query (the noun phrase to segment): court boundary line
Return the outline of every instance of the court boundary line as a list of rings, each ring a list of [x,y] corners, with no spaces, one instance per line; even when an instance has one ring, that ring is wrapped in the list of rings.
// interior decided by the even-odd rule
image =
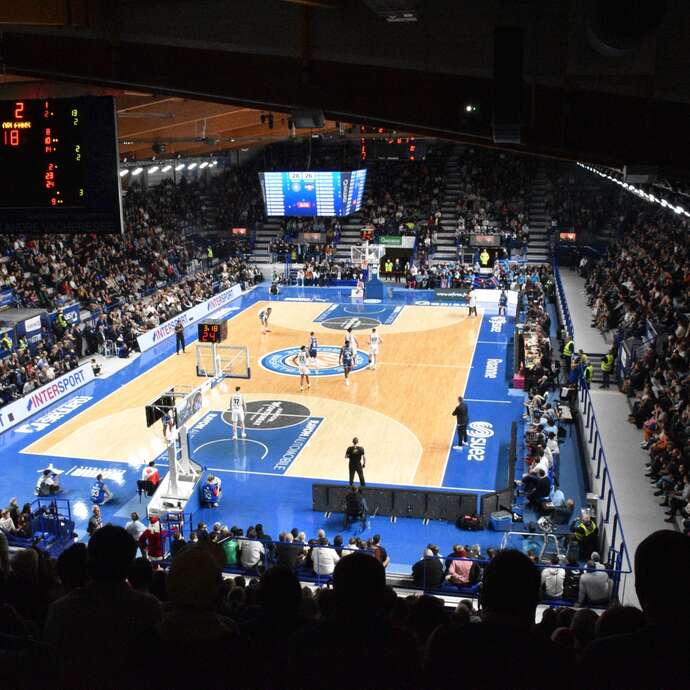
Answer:
[[[195,454],[206,446],[221,442],[228,442],[232,443],[235,442],[239,443],[246,442],[254,443],[263,447],[266,450],[259,460],[264,460],[269,452],[269,447],[262,442],[248,438],[240,438],[234,439],[230,437],[208,441],[191,450]]]
[[[473,365],[474,359],[484,317],[484,310],[479,318],[479,325],[469,362],[468,371],[462,393],[463,398],[464,398],[469,380],[469,371]],[[455,435],[457,432],[457,425],[455,425],[451,437],[441,477],[441,486],[443,486],[448,465],[453,448],[453,442]],[[493,489],[490,493],[496,490]]]
[[[498,400],[482,399],[464,398],[466,401],[471,402],[487,403],[504,404],[510,404],[513,402],[509,400]]]

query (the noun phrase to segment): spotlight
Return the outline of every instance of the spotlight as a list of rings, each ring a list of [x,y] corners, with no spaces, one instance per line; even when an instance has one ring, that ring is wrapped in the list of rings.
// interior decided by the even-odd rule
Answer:
[[[191,163],[187,166],[189,170],[195,169],[194,168],[198,165],[196,164],[198,163],[194,162],[192,163]]]
[[[464,108],[465,112],[467,113],[471,113],[476,112],[477,108],[474,104],[466,104]]]
[[[149,167],[147,171],[148,173],[149,174],[153,174],[159,170],[159,166],[158,165],[154,165],[154,166]]]
[[[122,177],[126,176],[129,172],[129,170],[128,169],[124,169],[119,172],[120,177]]]
[[[165,173],[172,169],[172,165],[168,164],[161,169],[161,173]]]
[[[209,164],[209,163],[205,161],[201,163],[199,167],[202,169],[206,168]]]
[[[138,176],[143,170],[143,168],[141,167],[136,167],[132,172],[132,176]]]
[[[184,169],[186,167],[184,163],[179,163],[175,168],[176,171],[180,171]]]

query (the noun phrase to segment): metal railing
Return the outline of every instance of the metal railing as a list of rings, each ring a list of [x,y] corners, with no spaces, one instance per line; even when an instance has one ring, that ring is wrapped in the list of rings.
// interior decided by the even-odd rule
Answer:
[[[616,564],[616,570],[625,575],[632,571],[631,565],[617,503],[605,452],[588,385],[581,381],[578,399],[585,439],[588,447],[588,456],[592,490],[599,500],[598,520],[602,541],[602,552],[608,550],[609,556],[615,555],[615,562],[612,558],[606,559]]]
[[[567,303],[558,265],[555,261],[553,264],[553,271],[555,279],[557,300],[556,299],[557,306],[562,322],[565,326],[568,335],[575,339],[574,327]]]

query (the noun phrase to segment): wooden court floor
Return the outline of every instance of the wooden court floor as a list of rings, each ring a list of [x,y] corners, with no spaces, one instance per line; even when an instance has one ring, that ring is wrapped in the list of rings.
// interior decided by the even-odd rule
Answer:
[[[311,391],[299,393],[299,378],[274,373],[259,366],[262,356],[281,349],[307,344],[309,332],[315,331],[321,345],[342,345],[342,333],[312,322],[326,307],[328,303],[272,302],[271,333],[261,334],[257,314],[267,303],[258,302],[229,321],[229,344],[248,345],[253,375],[248,381],[228,379],[205,397],[204,411],[226,409],[231,390],[237,382],[248,400],[275,399],[297,401],[307,406],[314,415],[325,419],[286,474],[301,477],[346,480],[348,468],[343,455],[353,436],[358,436],[367,453],[366,477],[369,482],[431,486],[441,486],[454,424],[451,415],[458,395],[464,391],[481,320],[468,318],[464,309],[405,305],[393,324],[377,327],[383,338],[377,371],[363,370],[351,374],[351,386],[345,387],[342,377],[312,377]],[[198,385],[202,380],[196,376],[194,344],[189,344],[185,354],[171,356],[29,446],[23,451],[63,457],[143,463],[157,456],[164,448],[160,425],[146,428],[144,405],[171,385]],[[366,337],[370,331],[356,331],[360,350],[367,350]]]

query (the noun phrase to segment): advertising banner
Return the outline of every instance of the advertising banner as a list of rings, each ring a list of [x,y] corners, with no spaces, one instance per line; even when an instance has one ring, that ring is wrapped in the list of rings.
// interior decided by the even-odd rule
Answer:
[[[12,290],[2,290],[0,293],[0,308],[4,307],[11,306],[15,303],[14,295]]]
[[[94,375],[90,363],[87,363],[57,378],[27,395],[7,405],[0,409],[0,433],[4,432],[60,399],[80,388],[94,379]]]
[[[411,249],[415,247],[415,236],[410,236],[384,235],[378,238],[378,244],[385,246],[400,247],[398,248]]]
[[[232,287],[195,306],[172,319],[161,324],[155,328],[137,337],[137,341],[142,353],[161,342],[174,335],[176,322],[180,321],[186,327],[208,316],[213,312],[226,305],[242,293],[241,286],[237,284]]]

